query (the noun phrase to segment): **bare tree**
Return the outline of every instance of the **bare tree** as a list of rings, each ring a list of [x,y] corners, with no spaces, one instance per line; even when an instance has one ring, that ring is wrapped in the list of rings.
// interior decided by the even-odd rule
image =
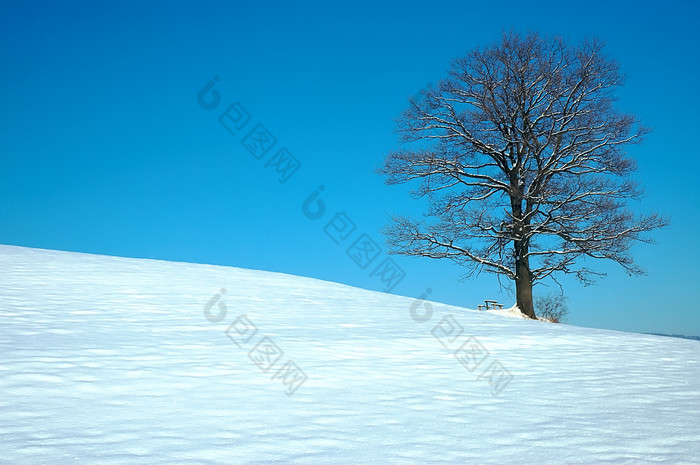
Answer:
[[[544,296],[535,297],[534,302],[539,318],[547,320],[553,323],[562,323],[566,321],[568,314],[568,306],[566,302],[567,298],[562,293],[550,293]]]
[[[419,100],[412,99],[409,109],[398,119],[403,149],[389,153],[381,170],[390,185],[420,180],[415,196],[428,198],[429,209],[420,222],[397,216],[386,230],[392,253],[450,259],[469,268],[465,278],[480,270],[498,274],[515,282],[517,307],[526,315],[534,319],[532,284],[560,273],[574,273],[585,285],[602,275],[584,265],[585,258],[608,259],[620,264],[630,275],[644,273],[634,262],[629,250],[634,241],[652,242],[644,233],[668,223],[656,214],[640,215],[627,208],[628,199],[638,199],[641,193],[630,177],[637,167],[625,150],[648,132],[633,116],[615,110],[615,91],[624,82],[617,63],[605,56],[601,42],[589,39],[573,46],[559,38],[548,39],[533,33],[525,36],[512,32],[504,34],[500,43],[475,50],[452,63],[448,76]]]

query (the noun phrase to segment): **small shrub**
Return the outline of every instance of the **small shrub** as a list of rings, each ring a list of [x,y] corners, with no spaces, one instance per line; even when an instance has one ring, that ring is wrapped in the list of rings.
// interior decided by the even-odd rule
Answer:
[[[554,323],[562,323],[567,319],[568,313],[568,306],[566,302],[567,298],[562,294],[550,293],[549,295],[535,298],[535,309],[539,319],[547,320]]]

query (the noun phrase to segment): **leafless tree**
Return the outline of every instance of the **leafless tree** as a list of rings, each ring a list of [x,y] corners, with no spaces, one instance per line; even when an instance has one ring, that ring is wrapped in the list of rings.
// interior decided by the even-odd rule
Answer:
[[[634,241],[651,242],[645,233],[668,223],[657,214],[637,215],[628,206],[628,199],[639,199],[641,192],[629,176],[637,167],[625,150],[649,132],[633,116],[619,112],[614,106],[616,89],[624,82],[617,63],[604,54],[602,42],[588,39],[574,46],[559,38],[544,38],[534,33],[523,35],[510,31],[495,45],[477,49],[452,62],[448,76],[419,100],[412,99],[409,109],[398,119],[403,148],[388,154],[381,170],[389,185],[421,180],[414,194],[428,199],[429,208],[421,221],[397,216],[386,230],[392,253],[450,259],[469,268],[466,277],[483,270],[514,280],[517,305],[523,313],[534,319],[532,284],[560,273],[573,273],[586,285],[602,274],[585,266],[585,258],[608,259],[620,264],[630,275],[643,273],[629,253]]]
[[[534,300],[535,307],[539,318],[547,320],[553,323],[562,323],[566,321],[568,314],[567,298],[562,293],[550,293],[546,295],[537,297]]]

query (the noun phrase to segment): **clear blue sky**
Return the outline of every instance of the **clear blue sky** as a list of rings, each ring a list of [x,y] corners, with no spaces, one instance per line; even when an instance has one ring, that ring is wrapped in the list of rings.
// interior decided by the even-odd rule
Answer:
[[[620,108],[638,115],[654,132],[632,151],[640,166],[637,178],[647,190],[642,208],[669,214],[673,226],[656,234],[659,245],[635,247],[635,255],[649,276],[630,278],[613,265],[598,264],[608,277],[587,288],[565,278],[572,324],[631,331],[700,334],[697,294],[699,209],[698,88],[700,39],[697,34],[698,7],[691,2],[674,2],[671,6],[641,2],[541,2],[528,8],[521,2],[316,2],[219,2],[22,2],[3,2],[0,11],[0,243],[72,251],[229,265],[309,276],[380,291],[385,286],[373,271],[386,256],[383,251],[363,270],[346,252],[362,236],[384,246],[381,229],[390,213],[419,213],[423,205],[407,196],[404,187],[387,187],[375,171],[388,151],[398,146],[393,122],[412,96],[428,83],[442,79],[450,61],[473,47],[496,41],[503,30],[537,31],[574,40],[595,35],[606,41],[609,54],[617,59],[630,78],[620,93]],[[451,263],[397,256],[393,259],[406,275],[391,292],[416,297],[431,287],[431,299],[473,308],[486,297],[512,304],[513,300],[490,275],[460,282],[461,270]],[[245,136],[261,123],[277,141],[259,161],[243,144]],[[283,147],[302,165],[282,184],[271,160]],[[337,245],[324,228],[341,211],[357,226]],[[251,118],[239,131],[228,120],[232,135],[218,119],[237,101]],[[207,111],[198,104],[197,94],[214,76],[221,101],[218,107]],[[322,184],[323,217],[312,219],[302,213],[302,203]],[[213,292],[226,283],[211,283]]]

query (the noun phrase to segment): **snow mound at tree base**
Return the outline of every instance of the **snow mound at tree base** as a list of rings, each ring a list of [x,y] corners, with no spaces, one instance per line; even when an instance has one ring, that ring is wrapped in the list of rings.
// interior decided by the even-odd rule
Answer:
[[[529,317],[522,313],[520,309],[515,305],[511,307],[503,309],[493,309],[485,310],[485,312],[489,314],[509,317],[523,319],[530,319]]]

